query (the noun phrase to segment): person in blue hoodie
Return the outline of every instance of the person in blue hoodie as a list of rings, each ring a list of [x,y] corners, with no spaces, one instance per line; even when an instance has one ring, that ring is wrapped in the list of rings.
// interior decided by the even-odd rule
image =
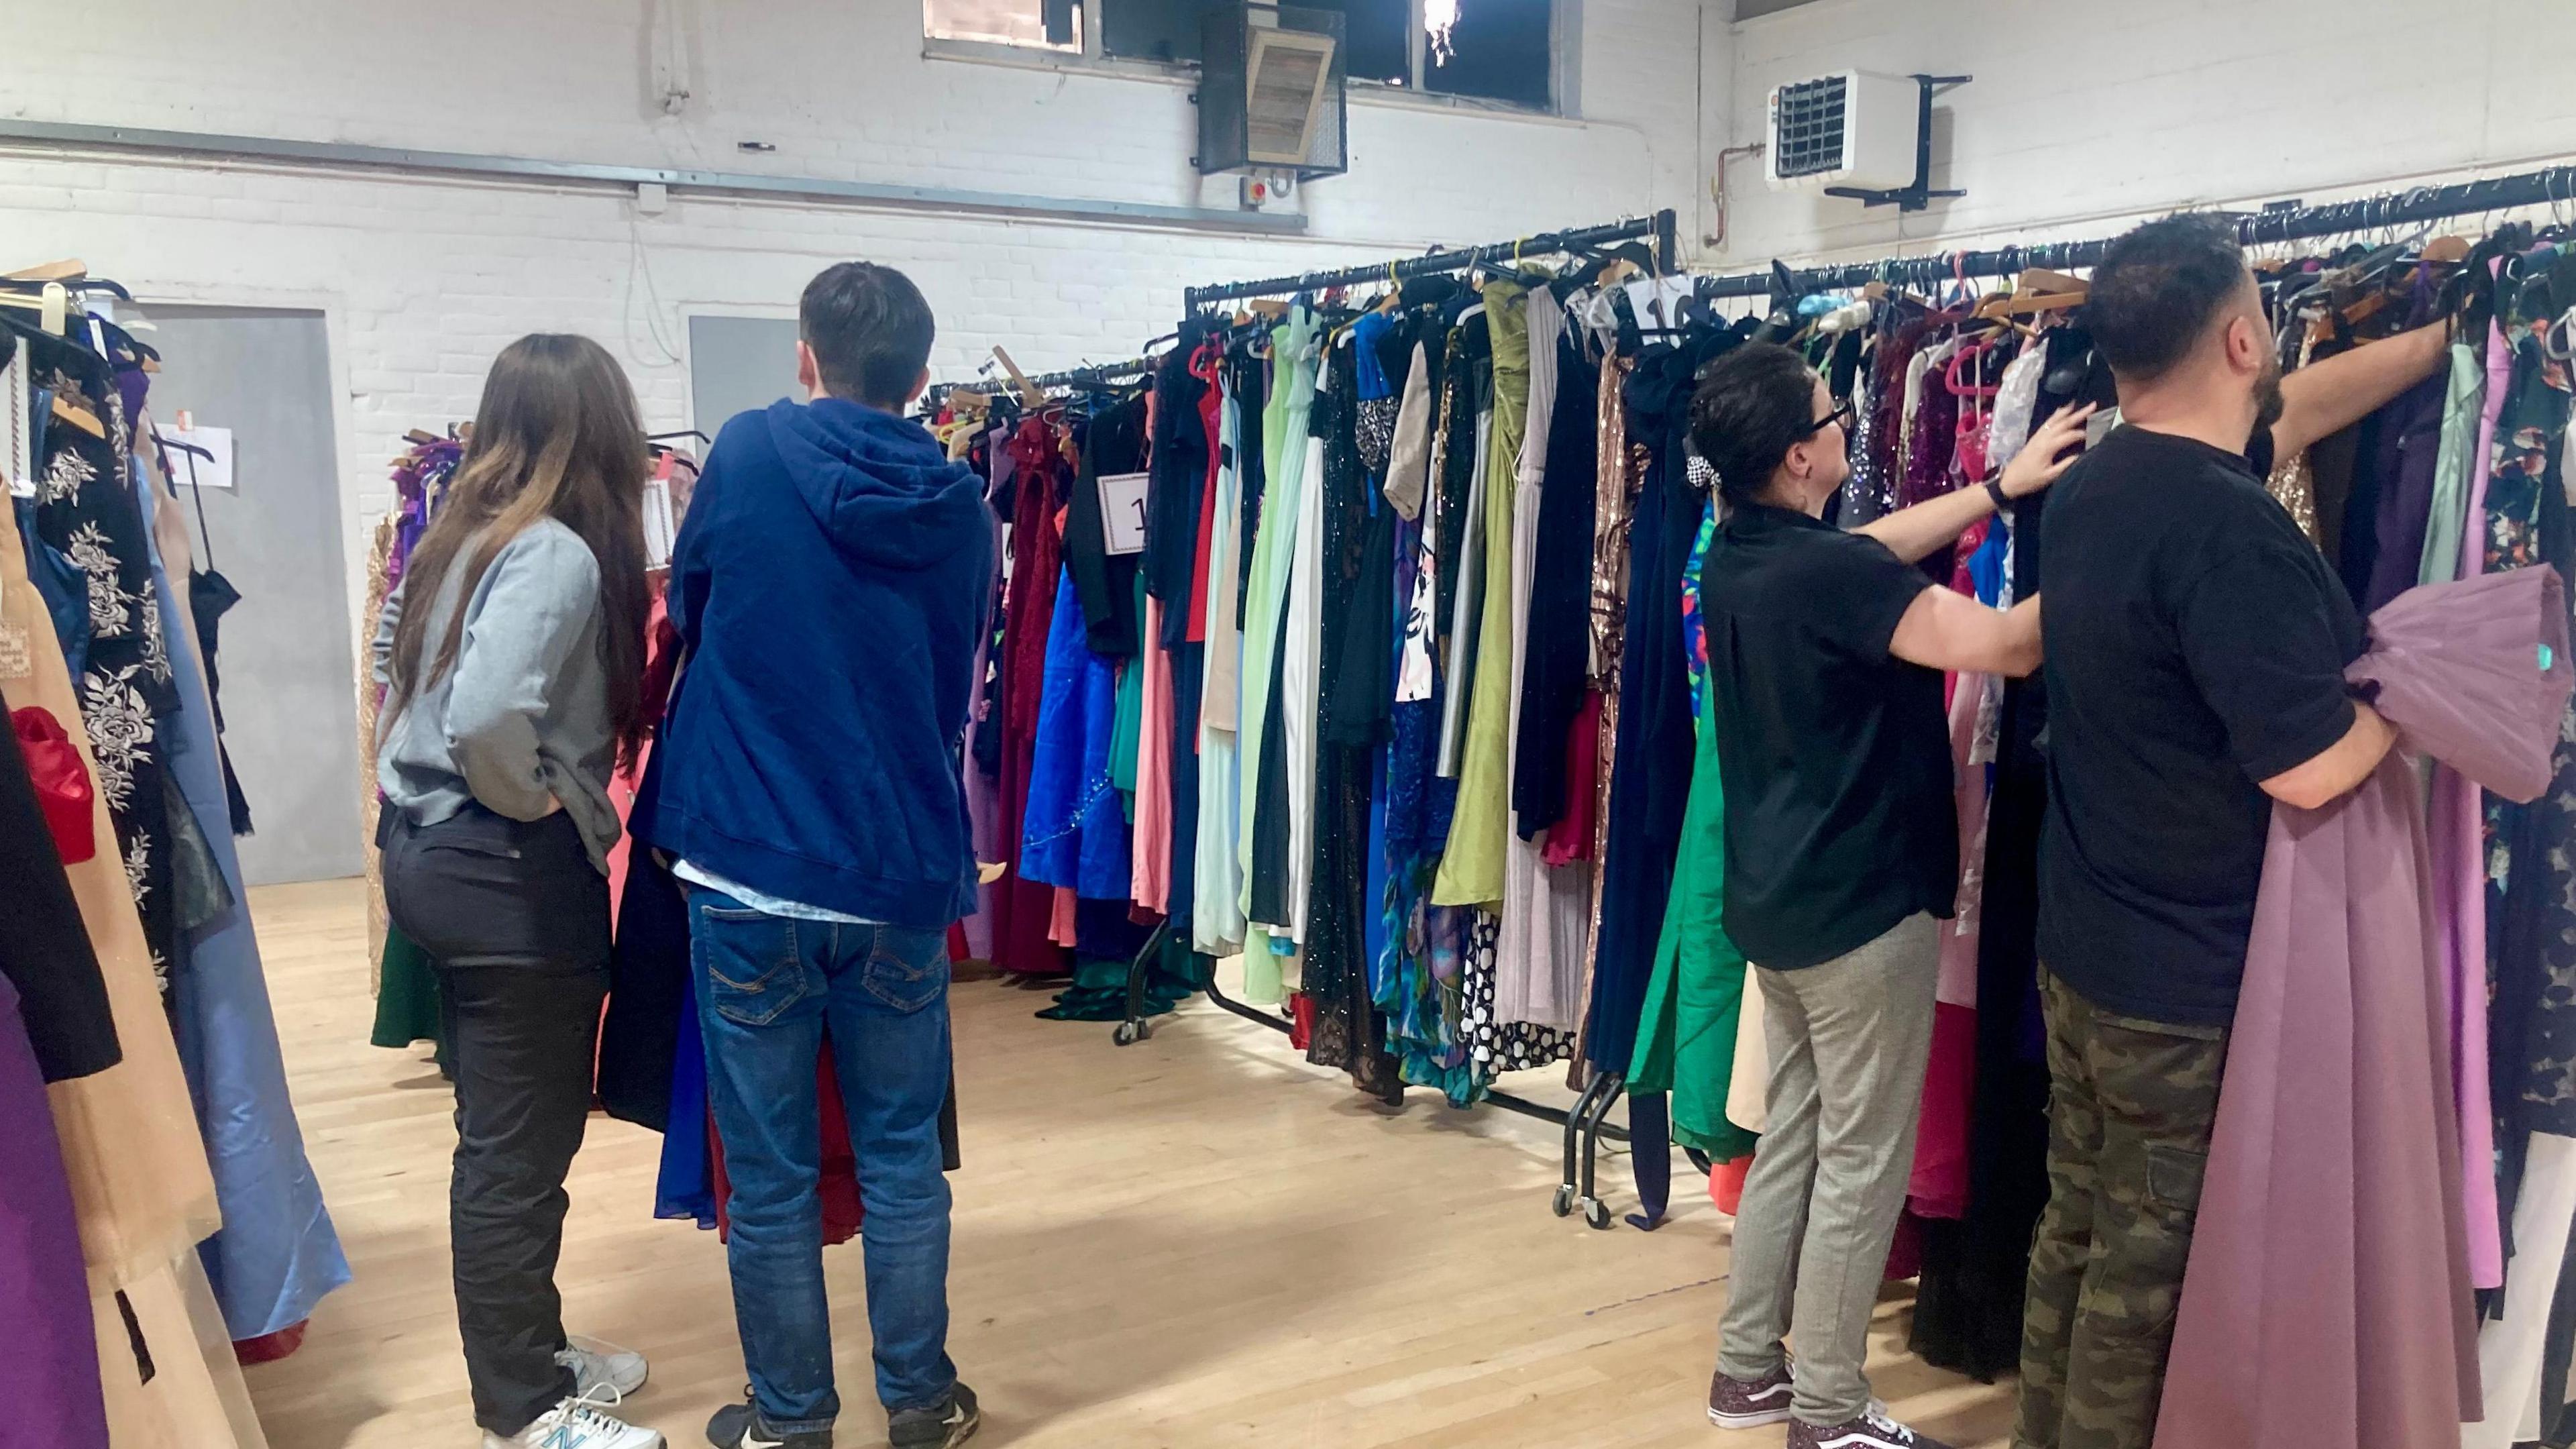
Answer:
[[[924,390],[935,319],[916,285],[893,268],[850,261],[817,275],[800,299],[799,381],[810,397],[735,416],[717,437],[676,543],[667,604],[687,651],[658,748],[656,781],[632,810],[632,832],[664,855],[688,890],[695,983],[713,1111],[731,1180],[729,1267],[752,1395],[717,1412],[707,1431],[717,1449],[828,1449],[838,1408],[822,1260],[816,1060],[828,1037],[846,1104],[863,1203],[863,1247],[877,1386],[897,1449],[946,1449],[974,1433],[979,1411],[946,1352],[950,1200],[937,1125],[951,1074],[946,928],[973,910],[977,878],[959,763],[995,562],[995,525],[979,480],[901,412]]]

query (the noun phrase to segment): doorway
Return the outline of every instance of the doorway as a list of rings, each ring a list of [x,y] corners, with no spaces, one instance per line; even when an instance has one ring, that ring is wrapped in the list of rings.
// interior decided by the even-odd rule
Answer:
[[[799,325],[795,319],[709,315],[689,317],[689,347],[694,427],[712,439],[732,417],[745,410],[764,409],[781,398],[804,396],[796,380]]]
[[[148,406],[156,425],[172,429],[185,409],[197,427],[230,429],[233,446],[232,487],[190,487],[186,457],[173,454],[180,508],[196,538],[197,565],[222,572],[243,597],[222,619],[217,662],[225,745],[248,801],[255,831],[238,842],[244,877],[250,886],[353,876],[362,872],[352,606],[347,591],[327,333],[320,311],[155,304],[143,309],[156,330],[138,334],[162,354]]]

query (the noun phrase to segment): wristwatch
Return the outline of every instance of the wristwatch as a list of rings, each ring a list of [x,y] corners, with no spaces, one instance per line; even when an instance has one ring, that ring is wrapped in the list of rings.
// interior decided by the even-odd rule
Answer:
[[[1998,514],[2008,511],[2010,500],[2003,490],[1999,479],[1990,479],[1985,483],[1984,487]]]

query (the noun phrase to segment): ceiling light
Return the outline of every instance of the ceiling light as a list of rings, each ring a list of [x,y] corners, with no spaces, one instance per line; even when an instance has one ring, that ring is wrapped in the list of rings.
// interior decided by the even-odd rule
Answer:
[[[1429,38],[1433,64],[1444,65],[1454,57],[1453,32],[1459,20],[1463,0],[1424,0],[1424,28]]]

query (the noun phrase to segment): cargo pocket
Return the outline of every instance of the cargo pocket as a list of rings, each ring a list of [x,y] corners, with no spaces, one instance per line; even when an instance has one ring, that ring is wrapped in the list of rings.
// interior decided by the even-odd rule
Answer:
[[[2188,1217],[2195,1215],[2201,1195],[2208,1159],[2208,1154],[2177,1147],[2157,1145],[2147,1149],[2147,1188],[2150,1197],[2159,1208]]]

